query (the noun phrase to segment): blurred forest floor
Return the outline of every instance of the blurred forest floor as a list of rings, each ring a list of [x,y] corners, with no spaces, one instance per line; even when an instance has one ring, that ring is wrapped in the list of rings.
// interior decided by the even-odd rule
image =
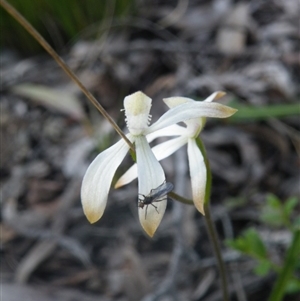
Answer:
[[[280,266],[291,240],[291,232],[283,227],[274,227],[262,222],[261,216],[269,194],[276,195],[283,203],[290,197],[300,198],[300,176],[299,172],[300,138],[299,102],[300,92],[300,62],[299,1],[262,0],[244,1],[217,0],[213,1],[198,0],[164,1],[136,1],[136,14],[108,20],[106,26],[102,25],[100,38],[92,40],[88,37],[93,28],[79,34],[76,43],[66,45],[59,53],[119,125],[125,129],[122,100],[125,96],[140,90],[153,99],[152,122],[167,110],[161,99],[165,97],[183,96],[201,100],[218,90],[226,91],[227,95],[219,102],[239,108],[239,113],[227,120],[209,120],[201,135],[207,150],[213,174],[212,213],[220,236],[223,256],[226,263],[232,301],[265,301],[277,277],[272,271],[259,276],[253,270],[257,264],[255,260],[231,249],[225,243],[225,239],[232,239],[251,227],[257,230],[268,251],[268,256]],[[82,178],[88,166],[97,154],[119,139],[111,127],[49,56],[41,54],[25,58],[12,49],[1,49],[1,203],[2,208],[1,231],[1,261],[2,301],[75,301],[196,300],[213,301],[222,300],[217,269],[205,227],[204,219],[194,208],[171,201],[161,224],[153,239],[149,239],[143,232],[137,217],[137,186],[136,181],[118,190],[111,189],[107,207],[102,220],[90,226],[83,213],[79,195]],[[190,186],[185,150],[162,162],[168,181],[175,183],[175,192],[190,197]],[[121,175],[133,162],[128,155],[116,174]],[[299,293],[286,296],[285,300],[300,300]],[[293,210],[292,218],[299,216],[299,203]]]

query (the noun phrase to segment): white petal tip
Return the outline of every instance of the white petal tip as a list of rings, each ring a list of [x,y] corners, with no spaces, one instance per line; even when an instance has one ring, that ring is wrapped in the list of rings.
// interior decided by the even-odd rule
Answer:
[[[204,206],[202,204],[198,204],[194,203],[195,206],[198,211],[204,216],[205,216]]]

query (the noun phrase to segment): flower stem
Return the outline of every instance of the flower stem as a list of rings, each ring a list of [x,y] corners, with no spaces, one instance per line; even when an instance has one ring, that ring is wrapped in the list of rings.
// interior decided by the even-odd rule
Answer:
[[[223,298],[224,301],[229,301],[228,284],[227,280],[226,273],[225,265],[223,260],[219,242],[218,237],[211,215],[210,207],[208,203],[207,202],[204,206],[205,215],[205,219],[208,232],[215,254],[219,271],[221,279],[221,283]]]
[[[201,151],[204,158],[205,163],[207,172],[207,179],[205,196],[204,205],[205,218],[208,234],[210,238],[215,254],[220,275],[221,279],[221,285],[223,297],[223,301],[229,301],[228,284],[226,273],[225,265],[223,260],[220,246],[217,232],[213,221],[211,216],[210,205],[210,199],[212,183],[212,177],[209,162],[207,155],[206,150],[203,143],[199,137],[196,140],[198,146]]]
[[[193,200],[188,199],[181,196],[173,192],[169,192],[171,193],[168,193],[168,196],[174,200],[175,200],[181,203],[189,205],[194,205],[194,204]]]
[[[114,128],[119,135],[123,138],[132,150],[135,151],[133,144],[129,140],[112,118],[106,111],[98,102],[95,98],[88,90],[84,85],[63,60],[49,44],[37,31],[18,11],[5,0],[0,0],[0,5],[18,22],[26,29],[29,34],[33,36],[36,41],[50,54],[57,63],[64,71],[78,86],[81,90],[91,102],[110,123]]]
[[[300,228],[299,228],[294,231],[294,233],[290,248],[288,249],[283,268],[280,273],[275,283],[268,301],[281,301],[283,298],[285,293],[286,287],[291,278],[291,276],[295,268],[298,258],[299,260],[300,248]]]

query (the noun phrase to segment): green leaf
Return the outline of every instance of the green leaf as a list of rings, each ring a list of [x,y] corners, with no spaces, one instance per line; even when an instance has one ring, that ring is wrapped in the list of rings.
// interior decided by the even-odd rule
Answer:
[[[300,253],[300,228],[299,230],[294,231],[292,240],[291,244],[288,249],[285,258],[283,267],[274,285],[270,296],[268,301],[281,301],[286,292],[288,286],[291,282],[292,277],[296,267],[298,265]]]
[[[234,197],[226,199],[224,203],[227,208],[232,210],[235,209],[243,207],[247,204],[247,200],[246,197],[240,196],[238,197]]]
[[[300,279],[296,279],[294,278],[290,280],[289,281],[287,284],[285,292],[289,294],[294,294],[298,292],[300,292]]]
[[[293,225],[295,229],[300,229],[300,216],[299,216],[294,220]]]
[[[8,2],[16,8],[43,36],[47,40],[61,50],[66,43],[73,44],[74,40],[84,40],[94,38],[98,38],[110,29],[114,23],[115,17],[118,21],[120,16],[131,16],[134,12],[136,5],[134,0],[119,0],[115,1],[109,0],[91,0],[85,1],[63,0],[40,0],[36,1],[28,0],[9,0]],[[22,56],[34,52],[40,51],[40,47],[24,29],[8,14],[4,13],[1,6],[1,26],[6,29],[1,31],[0,40],[0,48],[6,47],[16,49]],[[124,25],[120,22],[119,28],[122,29]],[[111,20],[112,24],[107,20]]]
[[[270,208],[275,209],[281,209],[282,205],[282,203],[278,197],[272,194],[268,194],[267,197],[267,204]]]
[[[284,213],[283,205],[281,202],[275,195],[269,194],[267,197],[266,204],[263,206],[261,215],[260,216],[261,221],[266,224],[273,226],[280,227],[285,225],[286,223],[286,219]]]
[[[251,256],[257,259],[264,260],[268,259],[267,258],[267,251],[264,244],[256,230],[252,228],[250,228],[245,231],[242,235],[234,240],[227,240],[226,242],[228,246],[236,250]]]
[[[291,225],[292,213],[295,208],[299,202],[299,201],[296,197],[292,197],[288,199],[285,203],[281,202],[275,195],[269,194],[267,197],[266,204],[263,206],[261,215],[260,216],[261,221],[271,226],[282,227],[282,226],[289,227],[290,229]]]
[[[290,218],[291,216],[291,214],[293,210],[297,205],[299,202],[298,198],[296,197],[292,197],[288,199],[283,206],[284,208],[284,213],[287,218]]]
[[[272,210],[273,209],[265,208],[264,208],[261,214],[260,218],[262,222],[271,226],[279,227],[284,226],[285,222],[281,212]]]
[[[266,260],[261,260],[261,262],[260,260],[258,264],[254,269],[254,273],[255,271],[256,275],[260,276],[264,276],[268,274],[272,266],[272,263],[270,261]]]
[[[253,121],[262,120],[266,120],[270,118],[282,118],[282,117],[298,115],[300,114],[300,107],[299,103],[285,104],[274,105],[262,106],[248,106],[242,105],[234,101],[228,105],[237,109],[238,109],[238,112],[229,118],[229,121],[234,122]]]
[[[251,250],[252,254],[257,256],[260,258],[267,258],[267,251],[263,242],[260,237],[258,233],[255,229],[251,228],[245,232],[245,237]]]
[[[226,240],[226,244],[230,247],[234,249],[243,253],[250,254],[250,249],[248,245],[247,240],[243,237],[239,237],[234,240]]]

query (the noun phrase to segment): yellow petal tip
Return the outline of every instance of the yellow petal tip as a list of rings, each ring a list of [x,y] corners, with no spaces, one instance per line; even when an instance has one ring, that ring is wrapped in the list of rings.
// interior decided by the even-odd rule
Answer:
[[[216,100],[221,98],[226,95],[226,92],[222,91],[218,91],[214,99]]]
[[[102,215],[100,216],[94,212],[88,212],[84,211],[84,213],[88,221],[92,224],[98,221],[102,216]]]

